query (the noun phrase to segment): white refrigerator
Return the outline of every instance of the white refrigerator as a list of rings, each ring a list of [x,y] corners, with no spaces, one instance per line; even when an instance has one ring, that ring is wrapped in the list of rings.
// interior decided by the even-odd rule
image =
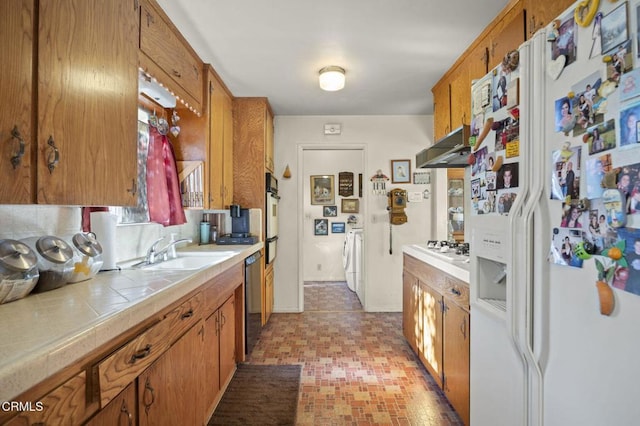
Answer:
[[[573,7],[558,17],[557,24],[540,31],[519,49],[519,61],[513,56],[472,86],[472,132],[480,142],[473,151],[475,163],[466,169],[466,193],[470,195],[471,213],[467,215],[471,252],[470,293],[471,315],[470,382],[470,417],[472,426],[559,425],[640,425],[640,276],[635,276],[634,243],[640,236],[640,211],[633,210],[633,184],[637,182],[640,194],[640,124],[632,137],[627,138],[626,123],[640,105],[640,85],[637,34],[639,2],[600,2],[596,17],[586,26],[586,13],[574,15]],[[615,306],[608,315],[602,314],[596,281],[603,277],[612,293]],[[624,174],[631,176],[629,186],[616,193]],[[599,185],[604,179],[612,189],[609,194]],[[599,2],[580,3],[582,10]],[[621,195],[621,204],[606,196]],[[598,263],[606,272],[599,278]],[[611,249],[620,247],[621,258]],[[637,89],[628,81],[637,78]],[[618,53],[625,65],[616,63]]]

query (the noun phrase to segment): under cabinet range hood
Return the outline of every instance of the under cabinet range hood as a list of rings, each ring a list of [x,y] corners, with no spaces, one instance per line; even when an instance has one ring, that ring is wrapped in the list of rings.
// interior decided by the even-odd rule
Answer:
[[[416,155],[416,166],[419,168],[463,168],[467,166],[468,155],[471,150],[469,143],[469,136],[470,134],[468,125],[463,125],[442,138],[431,146],[423,150]]]

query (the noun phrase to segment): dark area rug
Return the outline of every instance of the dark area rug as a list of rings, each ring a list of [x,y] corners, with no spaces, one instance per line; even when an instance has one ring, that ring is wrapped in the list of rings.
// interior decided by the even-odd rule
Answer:
[[[265,365],[239,364],[235,374],[207,426],[220,425],[241,425],[246,426],[257,425],[261,426],[272,425],[295,425],[296,413],[302,365]]]

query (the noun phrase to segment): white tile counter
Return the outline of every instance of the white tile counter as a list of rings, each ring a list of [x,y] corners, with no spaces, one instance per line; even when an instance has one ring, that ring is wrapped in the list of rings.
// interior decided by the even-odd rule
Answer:
[[[437,250],[427,248],[426,244],[403,245],[403,252],[410,255],[447,273],[450,275],[463,281],[469,284],[469,269],[468,256],[456,255],[452,253],[441,253]]]
[[[165,270],[125,269],[118,271],[101,272],[91,280],[68,285],[48,292],[30,295],[23,299],[0,305],[0,401],[8,401],[55,373],[79,360],[87,354],[190,293],[221,272],[236,264],[263,247],[262,242],[253,245],[224,245],[189,246],[177,251],[233,251],[232,256],[197,270]]]

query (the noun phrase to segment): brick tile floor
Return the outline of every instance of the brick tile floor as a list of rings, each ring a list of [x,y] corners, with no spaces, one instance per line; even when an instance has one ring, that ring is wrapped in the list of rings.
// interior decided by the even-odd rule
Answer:
[[[345,283],[309,283],[305,288],[305,313],[273,314],[247,362],[259,364],[299,364],[303,366],[296,425],[416,425],[461,425],[462,423],[436,384],[417,359],[402,335],[402,313],[368,313],[363,311],[356,296],[348,290]]]

